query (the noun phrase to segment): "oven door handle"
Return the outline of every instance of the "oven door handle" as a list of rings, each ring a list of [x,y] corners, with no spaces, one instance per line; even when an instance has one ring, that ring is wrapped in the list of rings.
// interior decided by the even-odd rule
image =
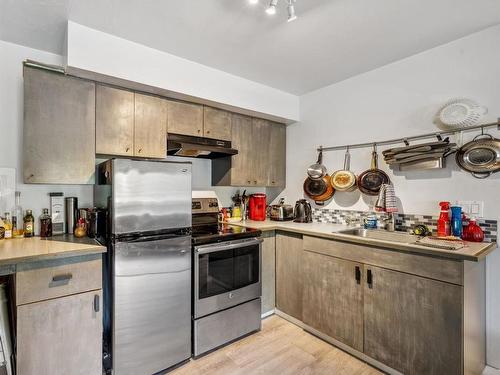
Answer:
[[[239,248],[244,246],[259,245],[264,241],[259,238],[251,238],[253,239],[230,242],[225,244],[215,244],[203,246],[195,247],[196,254],[204,254],[221,251],[234,249],[235,248]]]

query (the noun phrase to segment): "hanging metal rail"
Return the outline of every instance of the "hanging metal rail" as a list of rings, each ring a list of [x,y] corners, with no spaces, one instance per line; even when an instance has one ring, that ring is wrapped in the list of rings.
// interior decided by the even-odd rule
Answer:
[[[408,145],[410,141],[422,140],[425,139],[436,138],[440,139],[444,136],[447,136],[459,133],[472,131],[481,129],[482,131],[486,128],[497,127],[498,130],[500,130],[500,117],[497,122],[478,125],[468,127],[457,130],[453,130],[441,131],[419,135],[400,138],[382,141],[370,142],[354,144],[348,144],[340,146],[325,147],[319,146],[317,151],[330,151],[350,149],[371,147],[383,145],[390,145],[402,143]]]

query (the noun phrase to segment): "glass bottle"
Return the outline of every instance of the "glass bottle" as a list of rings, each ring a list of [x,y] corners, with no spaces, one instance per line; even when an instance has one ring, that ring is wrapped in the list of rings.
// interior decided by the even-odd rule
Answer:
[[[18,190],[15,193],[15,205],[12,211],[12,222],[13,230],[12,228],[14,238],[23,238],[24,236],[23,221],[23,210],[20,204],[20,198],[21,194]]]
[[[5,212],[4,217],[4,226],[5,232],[4,237],[5,239],[9,239],[12,238],[13,234],[12,233],[12,225],[9,212]]]
[[[24,237],[33,237],[34,235],[34,217],[32,213],[32,210],[28,209],[26,210],[26,214],[24,217]]]
[[[44,237],[43,238],[52,236],[52,219],[50,215],[49,214],[49,210],[45,208],[44,208],[40,217],[40,237]]]

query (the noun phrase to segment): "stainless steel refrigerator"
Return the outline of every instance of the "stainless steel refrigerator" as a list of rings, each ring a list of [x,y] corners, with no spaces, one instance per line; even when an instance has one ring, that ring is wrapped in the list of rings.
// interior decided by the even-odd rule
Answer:
[[[109,214],[107,241],[108,251],[104,257],[104,346],[104,368],[109,373],[112,367],[113,375],[151,375],[189,359],[191,355],[191,164],[160,161],[145,161],[125,159],[112,159],[98,165],[95,192],[95,203],[99,206],[107,206]]]

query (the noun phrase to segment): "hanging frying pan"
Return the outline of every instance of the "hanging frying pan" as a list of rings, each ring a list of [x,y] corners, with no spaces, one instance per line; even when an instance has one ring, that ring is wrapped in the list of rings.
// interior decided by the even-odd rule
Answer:
[[[331,183],[335,190],[340,191],[352,191],[356,189],[356,177],[354,173],[350,171],[350,158],[349,147],[346,150],[344,161],[344,166],[343,170],[339,170],[333,173],[331,177]]]
[[[313,179],[309,177],[304,181],[303,188],[304,192],[308,197],[312,197],[317,196],[324,194],[327,190],[328,188],[328,184],[326,183],[324,178],[318,179]]]
[[[456,161],[459,167],[466,171],[471,173],[475,177],[480,179],[489,177],[493,173],[500,171],[500,139],[497,139],[488,134],[481,135],[477,136],[471,141],[462,146],[456,153]]]
[[[378,156],[375,145],[372,153],[371,168],[365,171],[358,176],[357,184],[360,191],[365,194],[373,196],[378,195],[380,189],[383,184],[388,184],[390,180],[387,174],[383,170],[378,169],[378,165],[377,160]]]
[[[307,171],[308,176],[312,179],[321,179],[326,175],[327,171],[326,167],[322,164],[323,155],[321,149],[319,150],[317,162],[309,167]]]
[[[330,183],[330,177],[327,173],[321,180],[315,180],[308,177],[304,182],[304,192],[310,199],[314,200],[316,204],[320,205],[324,205],[324,202],[332,198],[335,191],[333,187]]]

